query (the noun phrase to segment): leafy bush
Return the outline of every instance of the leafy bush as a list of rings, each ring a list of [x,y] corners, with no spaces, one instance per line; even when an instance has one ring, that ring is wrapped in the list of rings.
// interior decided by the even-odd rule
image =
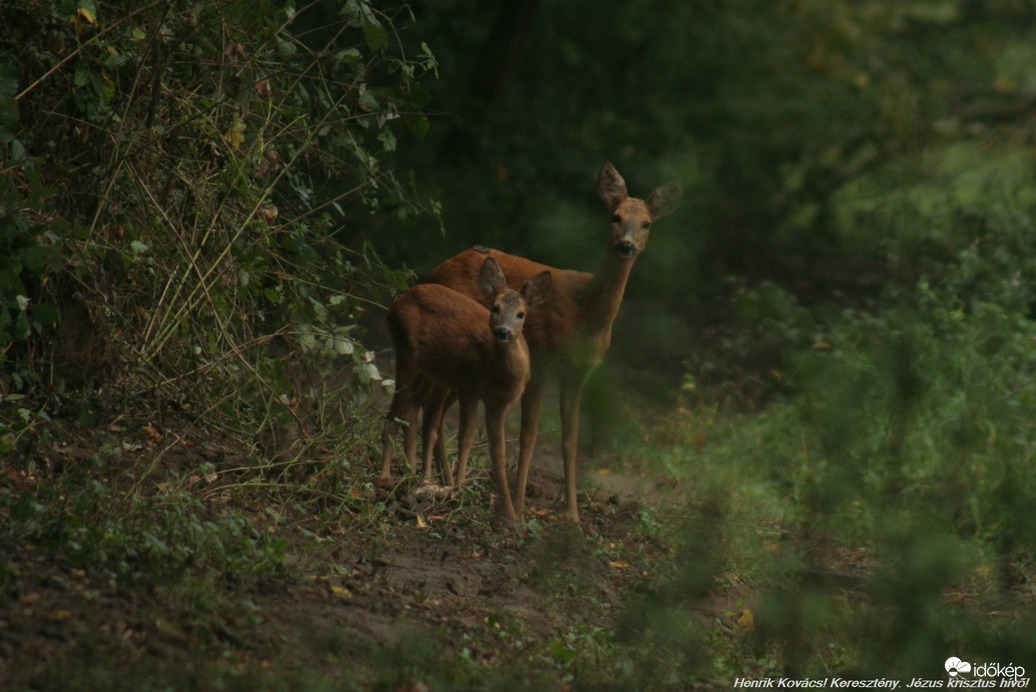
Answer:
[[[276,576],[284,573],[284,543],[261,534],[243,517],[232,513],[217,516],[207,511],[196,497],[179,491],[153,497],[121,493],[96,478],[83,478],[77,474],[57,480],[57,487],[41,489],[39,494],[8,491],[0,493],[0,509],[9,524],[0,541],[28,542],[55,553],[59,562],[74,570],[84,570],[98,586],[119,586],[173,584],[188,573],[204,576],[215,574],[220,578],[252,576]]]
[[[1023,470],[1036,450],[1036,431],[1033,427],[1036,343],[1032,340],[1036,286],[1032,281],[1032,230],[1026,214],[989,215],[985,236],[966,247],[955,261],[924,274],[912,289],[891,289],[879,315],[854,315],[830,334],[831,352],[812,352],[800,359],[797,367],[805,384],[802,400],[803,422],[813,435],[817,460],[800,481],[819,508],[842,511],[837,488],[852,488],[845,500],[857,500],[876,508],[898,508],[968,536],[975,535],[1002,545],[1018,545],[1020,537],[1034,535],[1021,498],[1034,496],[1036,488]]]
[[[359,321],[368,301],[404,286],[409,273],[388,268],[365,241],[346,246],[356,221],[389,211],[402,222],[423,209],[398,181],[389,162],[399,138],[427,130],[418,78],[437,67],[427,47],[413,59],[401,54],[392,40],[394,18],[359,0],[298,10],[294,3],[261,2],[182,7],[172,3],[95,5],[92,1],[39,0],[10,8],[4,27],[5,62],[0,67],[0,133],[6,164],[0,177],[0,284],[5,288],[0,347],[16,391],[39,381],[55,391],[90,385],[129,397],[146,391],[197,410],[251,418],[253,430],[271,415],[301,424],[300,400],[308,411],[325,412],[329,393],[314,382],[335,370],[361,386],[380,379],[371,353],[361,345]]]
[[[1036,451],[1036,286],[1033,262],[1036,252],[1031,216],[1019,203],[967,208],[950,201],[935,212],[911,217],[929,230],[888,240],[890,274],[902,280],[889,283],[872,308],[804,309],[773,285],[735,290],[736,316],[780,364],[781,378],[768,386],[768,404],[750,416],[724,405],[723,385],[700,375],[688,379],[682,407],[656,432],[658,445],[651,453],[665,471],[693,485],[705,531],[724,544],[725,569],[763,587],[754,602],[755,645],[739,650],[730,636],[711,643],[738,671],[763,670],[775,660],[785,675],[941,675],[940,665],[951,650],[1008,661],[1032,656],[1031,639],[1021,634],[1032,611],[1024,591],[1036,553],[1032,507],[1036,484],[1028,470]],[[917,252],[927,237],[940,239],[940,252]],[[752,338],[729,345],[733,353],[752,353]],[[681,598],[662,598],[664,610],[681,608]],[[972,605],[995,601],[998,617]],[[659,623],[661,639],[678,634]]]

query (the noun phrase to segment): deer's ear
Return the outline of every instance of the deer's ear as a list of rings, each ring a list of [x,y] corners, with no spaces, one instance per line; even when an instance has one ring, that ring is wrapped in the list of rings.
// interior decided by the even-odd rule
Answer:
[[[552,278],[549,271],[545,271],[527,280],[522,287],[521,294],[528,307],[534,306],[544,301],[549,296],[552,284]]]
[[[647,200],[647,204],[653,220],[657,220],[671,213],[677,206],[682,195],[682,186],[677,182],[673,182],[662,186],[653,191]]]
[[[484,262],[481,269],[479,277],[479,286],[490,297],[494,296],[506,286],[506,280],[503,271],[494,258],[488,257]]]
[[[598,179],[597,190],[600,197],[610,210],[614,210],[624,201],[628,198],[627,188],[624,180],[611,163],[605,163],[600,171]]]

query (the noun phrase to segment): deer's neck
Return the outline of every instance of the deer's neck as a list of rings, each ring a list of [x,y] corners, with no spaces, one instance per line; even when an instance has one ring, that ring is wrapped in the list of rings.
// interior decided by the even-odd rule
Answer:
[[[530,355],[525,339],[519,337],[506,342],[501,342],[494,338],[492,342],[493,356],[486,361],[491,365],[483,378],[489,385],[485,394],[486,398],[510,403],[520,395],[530,376]]]
[[[609,332],[617,316],[623,299],[626,286],[634,260],[621,260],[609,251],[603,260],[599,269],[587,287],[582,305],[585,325],[588,330],[595,332]]]
[[[498,369],[509,374],[515,373],[528,368],[528,352],[524,341],[521,337],[504,342],[492,338],[494,354],[492,360]]]

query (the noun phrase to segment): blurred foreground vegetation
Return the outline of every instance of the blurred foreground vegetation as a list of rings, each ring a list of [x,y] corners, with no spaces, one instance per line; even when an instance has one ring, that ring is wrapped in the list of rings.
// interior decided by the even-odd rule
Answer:
[[[678,503],[644,505],[636,527],[646,568],[604,625],[560,631],[535,661],[502,657],[490,673],[515,684],[673,688],[770,675],[941,678],[947,657],[1036,668],[1036,638],[1032,635],[1036,480],[1036,252],[1033,107],[1036,102],[1036,5],[1018,0],[619,2],[454,0],[412,6],[364,2],[140,3],[31,0],[0,12],[0,545],[12,561],[0,569],[1,636],[41,583],[84,581],[96,600],[159,592],[198,628],[204,608],[235,614],[255,584],[305,575],[340,525],[378,526],[387,511],[369,486],[387,366],[378,324],[390,296],[455,250],[479,242],[560,266],[595,269],[607,220],[593,193],[593,175],[605,159],[615,163],[636,196],[676,178],[688,191],[678,214],[660,223],[633,274],[608,365],[596,382],[585,474],[614,452],[627,469],[678,489]],[[423,649],[392,654],[367,683],[477,686],[479,667],[451,672]],[[601,558],[607,538],[532,531],[522,549]],[[62,661],[14,672],[17,644],[0,636],[0,672],[25,687],[57,681]],[[196,466],[172,463],[175,449],[207,434],[229,442],[247,462],[229,469],[203,441]],[[287,544],[280,530],[303,517],[312,522],[306,550]],[[192,679],[198,687],[235,686],[231,665],[218,677]],[[494,622],[495,631],[521,640],[521,625]],[[277,688],[276,671],[248,672]],[[703,602],[726,608],[703,618]]]

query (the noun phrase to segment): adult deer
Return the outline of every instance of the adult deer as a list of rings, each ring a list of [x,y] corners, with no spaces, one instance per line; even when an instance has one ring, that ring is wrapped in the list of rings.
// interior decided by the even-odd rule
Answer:
[[[530,378],[530,355],[522,333],[529,309],[544,300],[550,291],[551,275],[545,271],[522,280],[520,290],[511,290],[497,260],[483,257],[474,287],[479,300],[489,302],[489,310],[477,301],[439,284],[419,284],[397,298],[388,309],[387,322],[396,353],[396,387],[383,434],[382,480],[391,478],[392,434],[402,420],[409,422],[404,444],[408,463],[413,466],[416,454],[414,434],[418,407],[432,400],[439,404],[426,408],[425,416],[436,416],[424,424],[424,467],[426,479],[431,478],[431,451],[435,442],[427,437],[438,432],[442,405],[449,393],[455,393],[460,402],[457,484],[463,483],[475,431],[475,420],[479,399],[484,404],[492,470],[491,475],[498,494],[497,513],[511,520],[516,518],[507,482],[504,428],[504,417],[511,404],[518,400]]]
[[[589,375],[602,359],[610,344],[612,326],[619,310],[633,263],[646,246],[651,224],[674,210],[682,193],[681,185],[674,182],[655,189],[646,200],[629,197],[624,179],[609,162],[599,172],[597,192],[612,214],[607,249],[597,274],[558,269],[494,250],[478,248],[467,250],[443,262],[428,275],[428,282],[447,286],[479,301],[480,297],[475,278],[486,257],[496,259],[513,287],[537,274],[548,271],[552,279],[552,290],[544,305],[530,314],[524,333],[532,356],[532,377],[522,397],[520,448],[514,507],[520,516],[523,510],[529,466],[537,435],[539,411],[545,382],[555,377],[559,380],[565,486],[565,512],[568,519],[578,523],[576,462],[581,396]]]

